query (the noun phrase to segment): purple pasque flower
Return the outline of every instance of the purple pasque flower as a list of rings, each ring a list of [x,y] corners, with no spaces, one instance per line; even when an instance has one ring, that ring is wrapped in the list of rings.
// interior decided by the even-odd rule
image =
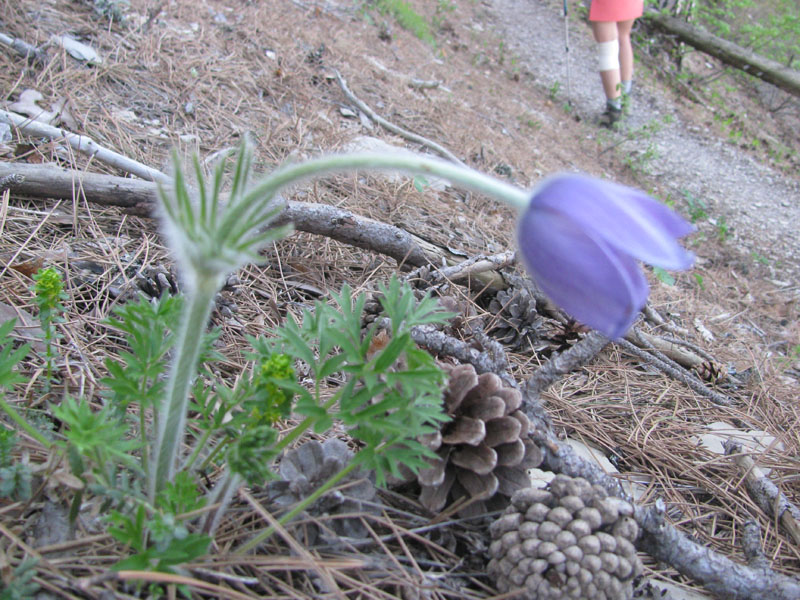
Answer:
[[[694,257],[677,243],[677,239],[693,231],[693,227],[667,207],[636,189],[582,175],[565,174],[549,178],[537,187],[519,222],[518,239],[522,256],[531,275],[541,290],[570,315],[613,339],[622,337],[633,323],[646,302],[649,290],[647,281],[637,261],[641,261],[666,269],[683,270],[691,267]]]

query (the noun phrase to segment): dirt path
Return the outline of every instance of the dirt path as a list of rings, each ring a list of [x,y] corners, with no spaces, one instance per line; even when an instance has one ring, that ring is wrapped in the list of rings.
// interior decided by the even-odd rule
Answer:
[[[607,148],[617,144],[634,160],[644,165],[655,192],[663,198],[683,199],[686,192],[706,203],[708,215],[713,219],[723,217],[732,235],[731,241],[739,246],[745,255],[769,258],[775,277],[800,281],[800,270],[796,259],[800,245],[800,183],[763,164],[704,127],[691,124],[674,100],[674,94],[651,82],[635,78],[632,110],[621,132],[608,134],[609,142],[605,143],[602,132],[597,133]],[[567,99],[567,73],[564,20],[560,2],[533,0],[491,0],[489,4],[498,31],[503,37],[507,46],[524,62],[526,67],[546,89],[558,83],[560,97]],[[602,109],[603,97],[597,72],[594,46],[588,26],[580,16],[569,15],[571,100],[578,113],[585,119],[595,119]],[[626,141],[626,135],[635,138]]]

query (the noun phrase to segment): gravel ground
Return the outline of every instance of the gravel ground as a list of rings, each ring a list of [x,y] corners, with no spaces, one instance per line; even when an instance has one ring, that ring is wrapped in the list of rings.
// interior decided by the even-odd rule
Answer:
[[[634,159],[657,153],[647,163],[648,173],[660,197],[683,198],[685,191],[704,201],[712,218],[723,216],[731,231],[734,242],[748,255],[755,253],[775,261],[774,276],[796,282],[800,279],[800,271],[796,259],[800,245],[800,183],[765,165],[707,128],[691,124],[673,100],[673,94],[649,82],[635,81],[631,111],[621,132],[611,134],[613,144],[621,141]],[[562,96],[566,99],[567,65],[565,46],[565,28],[561,2],[534,0],[489,0],[486,4],[493,15],[496,27],[506,44],[520,59],[528,70],[547,88],[558,82]],[[569,21],[569,43],[570,99],[578,114],[585,119],[596,119],[603,107],[604,101],[596,68],[596,54],[590,31],[583,19],[571,14]],[[640,135],[629,141],[624,141],[625,134],[648,125],[656,125],[648,135]]]

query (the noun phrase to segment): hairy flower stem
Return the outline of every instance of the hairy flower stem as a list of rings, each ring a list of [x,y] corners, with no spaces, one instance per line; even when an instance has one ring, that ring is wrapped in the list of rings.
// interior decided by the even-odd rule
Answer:
[[[162,490],[167,483],[173,480],[176,463],[185,432],[187,410],[191,385],[196,372],[197,362],[203,337],[219,284],[219,275],[210,273],[200,273],[195,278],[195,285],[191,287],[188,294],[186,312],[176,337],[175,353],[164,399],[159,414],[158,427],[154,457],[154,467],[151,471],[148,488],[150,500],[154,501],[157,493]]]
[[[332,488],[358,466],[352,462],[350,463],[328,479],[325,483],[304,499],[288,512],[277,520],[278,524],[282,525],[288,522],[313,503]],[[243,554],[253,549],[266,540],[275,533],[275,526],[270,526],[250,540],[238,548],[235,552],[237,554]]]
[[[520,210],[526,207],[531,197],[528,192],[472,169],[450,162],[430,157],[390,153],[385,154],[363,153],[324,156],[295,164],[291,164],[278,168],[248,190],[242,201],[231,207],[221,228],[221,236],[227,236],[234,225],[242,223],[242,218],[262,203],[270,202],[281,189],[298,181],[334,172],[350,172],[358,170],[391,170],[404,172],[411,175],[432,176],[443,178],[451,182],[492,197]]]

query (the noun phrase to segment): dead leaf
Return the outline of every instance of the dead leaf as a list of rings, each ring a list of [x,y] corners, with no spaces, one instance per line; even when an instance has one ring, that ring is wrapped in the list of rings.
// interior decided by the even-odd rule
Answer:
[[[102,60],[96,51],[92,47],[80,42],[68,35],[62,35],[51,38],[53,42],[62,47],[74,58],[92,65],[102,64]]]
[[[11,104],[9,109],[37,121],[48,124],[55,124],[58,118],[57,114],[47,111],[36,104],[43,99],[43,95],[35,89],[26,89],[20,95],[18,101]]]
[[[59,469],[52,474],[52,477],[59,483],[73,490],[82,490],[85,486],[84,482],[79,478],[70,472],[64,469]]]
[[[43,341],[44,334],[40,327],[36,324],[36,319],[29,313],[23,309],[17,308],[0,301],[0,322],[4,323],[10,319],[15,318],[16,322],[12,336],[24,342],[28,342],[34,350],[41,353],[46,351],[46,347]]]
[[[41,257],[37,257],[30,260],[15,264],[8,265],[9,267],[26,276],[32,278],[35,273],[44,266],[44,262]]]

